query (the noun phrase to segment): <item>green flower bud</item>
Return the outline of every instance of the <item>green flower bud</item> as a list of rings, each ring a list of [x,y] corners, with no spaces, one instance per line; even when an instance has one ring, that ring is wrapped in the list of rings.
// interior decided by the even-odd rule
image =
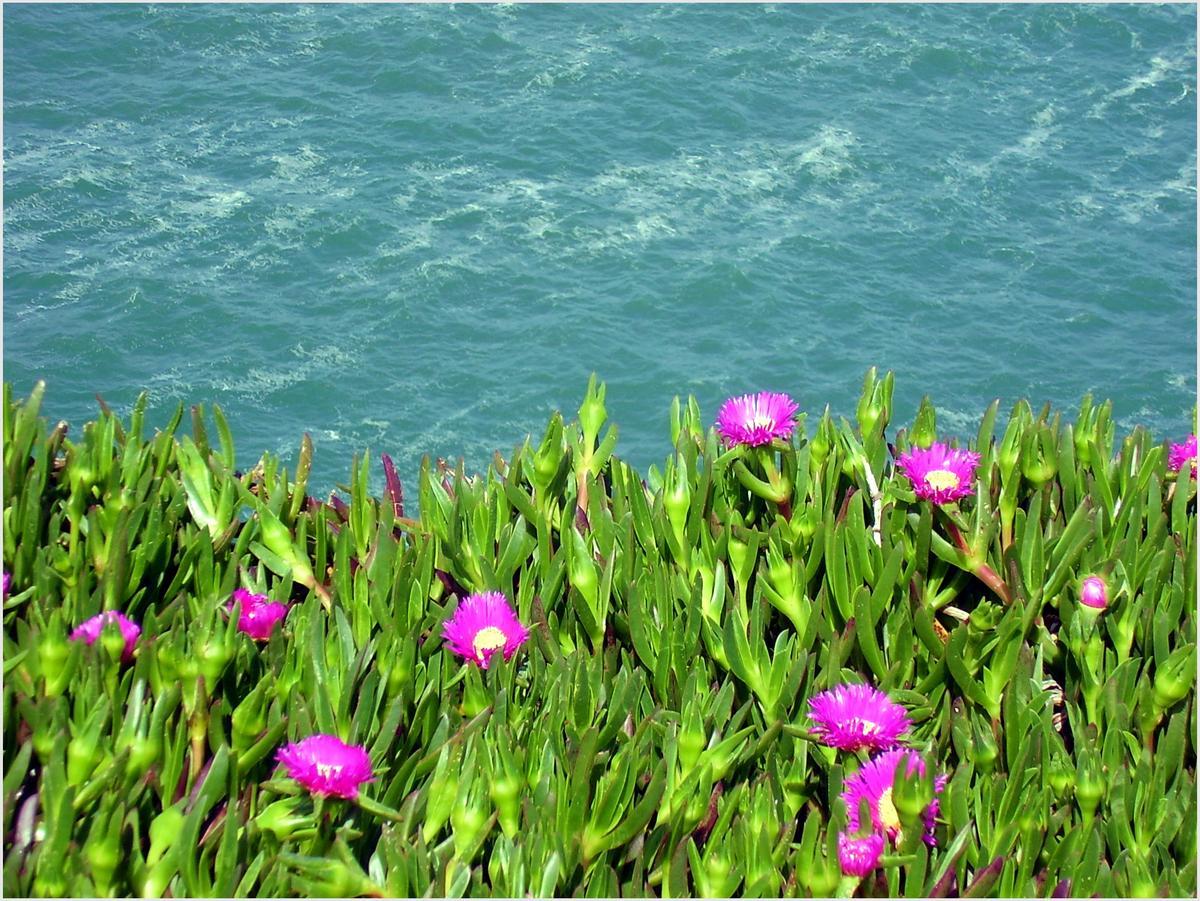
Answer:
[[[265,703],[265,693],[269,683],[264,681],[259,683],[238,705],[231,714],[232,742],[234,749],[240,753],[251,747],[266,728]]]
[[[183,800],[167,808],[152,821],[149,827],[150,847],[146,857],[147,866],[152,866],[160,861],[177,840],[183,825],[185,817],[183,810],[187,800]]]
[[[1103,798],[1105,793],[1105,786],[1092,752],[1084,752],[1080,754],[1076,775],[1075,794],[1085,822],[1090,823],[1100,802]]]
[[[1172,651],[1162,666],[1157,668],[1154,681],[1154,702],[1157,707],[1164,710],[1188,696],[1195,688],[1196,659],[1195,661],[1196,647],[1193,643]]]
[[[768,575],[771,586],[777,593],[785,598],[789,598],[793,595],[794,579],[794,566],[787,561],[777,546],[776,542],[771,541],[767,549]]]
[[[1019,415],[1019,407],[1009,420],[1003,437],[997,450],[996,457],[1002,474],[1007,482],[1016,470],[1021,456],[1022,434],[1025,423],[1023,416]]]
[[[1021,459],[1022,473],[1027,480],[1038,487],[1053,479],[1057,471],[1057,458],[1053,445],[1053,437],[1048,427],[1040,424],[1037,428],[1027,430],[1024,435]]]
[[[682,454],[677,453],[675,462],[668,477],[668,489],[664,494],[664,504],[677,541],[681,548],[686,544],[685,532],[689,509],[690,491],[686,462]]]
[[[916,415],[910,435],[910,442],[913,447],[928,448],[937,439],[936,418],[936,411],[927,394],[922,400]]]
[[[558,470],[564,453],[562,443],[563,423],[561,415],[556,411],[548,426],[542,441],[534,456],[534,483],[543,489],[548,485]]]
[[[67,747],[67,781],[70,786],[79,787],[95,772],[103,757],[103,752],[98,743],[98,730],[86,729],[72,738]]]
[[[593,611],[598,607],[598,578],[596,565],[592,558],[586,542],[573,526],[571,530],[572,552],[569,559],[569,572],[571,584],[578,590]]]
[[[225,645],[224,636],[218,633],[202,646],[200,653],[199,669],[209,687],[215,686],[229,661],[231,656],[230,650]]]
[[[1142,854],[1135,852],[1128,857],[1126,862],[1130,897],[1139,898],[1149,898],[1162,897],[1168,893],[1160,891],[1152,878]]]
[[[749,544],[736,538],[731,530],[728,537],[727,551],[732,571],[736,577],[739,574],[745,572],[745,568],[749,551]]]
[[[129,744],[129,755],[126,770],[139,776],[145,774],[158,759],[162,751],[162,741],[160,736],[156,734],[138,734]]]
[[[807,540],[812,538],[819,523],[819,516],[810,508],[805,508],[801,514],[792,518],[791,522],[798,529],[800,536]]]
[[[389,698],[395,697],[400,691],[402,687],[411,684],[415,670],[416,642],[398,637],[393,647],[393,654],[390,655],[391,661],[386,670],[387,678],[387,690]]]
[[[311,814],[296,812],[297,807],[303,803],[303,799],[298,797],[289,797],[274,802],[258,813],[253,822],[259,830],[270,833],[280,842],[286,841],[299,831],[315,828]]]
[[[822,417],[819,421],[813,438],[810,443],[810,457],[815,469],[819,469],[827,458],[835,440],[835,436],[831,417],[827,406]]]
[[[818,855],[817,865],[807,870],[802,879],[813,897],[822,898],[833,898],[841,880],[840,867],[836,859],[829,859]]]
[[[424,841],[428,844],[432,842],[449,818],[457,796],[461,758],[458,753],[451,754],[452,749],[447,745],[443,750],[429,785],[423,834]]]
[[[928,767],[924,775],[915,770],[910,776],[903,773],[910,764],[909,757],[900,759],[898,766],[900,774],[893,782],[892,801],[902,822],[906,824],[915,824],[915,830],[911,828],[904,831],[919,834],[924,830],[923,821],[924,812],[930,807],[935,795],[933,771]]]
[[[98,894],[104,896],[111,894],[112,878],[122,858],[120,819],[112,809],[116,804],[111,797],[102,811],[94,817],[93,824],[83,849]]]
[[[1075,772],[1064,758],[1057,755],[1048,770],[1048,783],[1058,799],[1065,799],[1068,793],[1075,785]]]
[[[56,616],[52,618],[50,631],[42,635],[37,644],[38,664],[44,680],[44,692],[47,698],[59,697],[65,689],[70,674],[66,664],[72,649],[60,630],[53,627]]]
[[[740,881],[737,869],[732,859],[721,850],[709,851],[706,847],[706,853],[700,867],[693,866],[692,871],[696,882],[697,896],[709,898],[725,898],[730,897]]]
[[[886,428],[890,410],[893,385],[893,380],[890,373],[881,380],[877,379],[875,367],[871,367],[864,380],[863,389],[856,410],[861,436],[865,439],[875,434],[881,428]]]
[[[101,632],[99,641],[108,660],[119,663],[125,654],[127,645],[125,637],[117,623],[106,623]]]
[[[350,855],[340,850],[346,846],[340,839],[335,848],[338,857],[307,857],[298,865],[303,874],[298,880],[298,888],[305,897],[329,897],[334,898],[366,896],[381,897],[379,889],[375,887]]]
[[[490,794],[497,811],[498,820],[505,835],[512,839],[517,835],[519,828],[519,800],[524,781],[505,774],[493,775],[490,785]]]
[[[983,773],[992,773],[999,753],[998,747],[991,729],[986,724],[982,725],[978,720],[972,719],[972,730],[971,758],[977,769]]]
[[[601,382],[597,388],[595,372],[590,377],[584,402],[579,409],[578,414],[583,434],[585,451],[590,452],[595,446],[597,436],[607,417],[604,402],[606,390],[605,384]]]
[[[464,856],[466,851],[473,847],[483,834],[488,818],[488,812],[471,803],[476,800],[473,791],[454,805],[450,816],[456,855]]]
[[[472,664],[468,669],[464,682],[463,713],[469,718],[477,715],[487,708],[492,699],[483,681],[480,669]],[[496,663],[500,662],[500,654]]]
[[[678,738],[678,759],[683,773],[689,773],[695,765],[707,742],[707,738],[697,709],[695,705],[684,713],[684,724]]]

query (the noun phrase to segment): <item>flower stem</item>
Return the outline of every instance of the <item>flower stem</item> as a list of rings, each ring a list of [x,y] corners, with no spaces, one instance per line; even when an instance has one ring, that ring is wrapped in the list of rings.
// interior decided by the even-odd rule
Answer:
[[[1007,605],[1011,605],[1012,598],[1007,585],[1003,580],[990,566],[977,558],[974,550],[970,545],[951,516],[946,515],[945,520],[947,528],[957,547],[967,555],[972,573],[987,586]]]
[[[843,875],[839,880],[836,892],[835,897],[839,899],[848,899],[853,897],[861,881],[861,877]]]

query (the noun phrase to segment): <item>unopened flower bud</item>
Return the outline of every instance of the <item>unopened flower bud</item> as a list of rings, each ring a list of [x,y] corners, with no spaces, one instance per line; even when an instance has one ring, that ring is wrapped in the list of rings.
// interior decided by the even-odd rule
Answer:
[[[217,683],[231,656],[225,645],[223,634],[217,633],[201,648],[200,655],[199,669],[205,680],[206,685],[213,686]]]
[[[69,638],[74,641],[81,640],[91,646],[100,638],[103,647],[107,648],[112,655],[126,661],[132,659],[134,649],[141,632],[141,627],[117,611],[107,611],[85,621],[70,634]]]
[[[1085,607],[1095,610],[1103,610],[1107,608],[1108,602],[1108,591],[1106,582],[1102,577],[1093,575],[1082,580],[1080,591],[1080,603]]]
[[[884,844],[883,836],[877,832],[861,837],[852,837],[845,833],[840,833],[838,840],[838,856],[843,875],[862,877],[867,875],[879,866]]]
[[[255,825],[262,831],[271,833],[279,841],[285,841],[297,831],[311,826],[312,822],[309,816],[299,815],[294,811],[301,802],[300,797],[291,797],[276,801],[260,811],[254,820]]]
[[[912,446],[922,448],[929,448],[937,438],[936,425],[936,412],[927,394],[922,400],[914,421],[913,427],[909,436]]]
[[[1050,765],[1048,776],[1048,783],[1058,798],[1064,798],[1069,790],[1074,787],[1075,777],[1074,771],[1063,758],[1059,757]]]
[[[57,697],[65,688],[64,668],[70,652],[70,647],[58,631],[52,630],[42,636],[36,645],[40,669],[45,682],[45,692],[48,697]]]
[[[1157,668],[1154,683],[1154,695],[1155,705],[1164,710],[1188,696],[1195,688],[1195,645],[1187,645],[1172,652],[1164,663]]]
[[[512,837],[516,835],[519,828],[519,797],[523,782],[506,774],[500,774],[493,777],[490,786],[490,794],[497,811],[499,823],[506,836]]]
[[[815,434],[810,443],[810,458],[817,469],[823,464],[829,453],[835,441],[832,421],[827,407],[822,417],[818,422]]]
[[[669,476],[667,489],[664,493],[664,505],[676,539],[682,549],[686,544],[686,528],[690,499],[690,488],[687,472],[686,462],[682,454],[677,454],[675,463]]]
[[[589,452],[594,448],[597,436],[607,417],[604,402],[607,387],[602,382],[597,389],[595,373],[590,378],[585,399],[578,411],[579,419],[583,434],[585,452]]]
[[[1104,784],[1092,754],[1085,754],[1080,757],[1076,775],[1075,792],[1077,801],[1084,816],[1085,822],[1090,822],[1098,806],[1104,795]]]

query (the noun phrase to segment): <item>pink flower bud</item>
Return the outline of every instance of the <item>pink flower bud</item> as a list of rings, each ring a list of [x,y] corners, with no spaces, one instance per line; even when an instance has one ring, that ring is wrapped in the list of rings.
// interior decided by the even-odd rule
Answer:
[[[884,845],[883,836],[878,833],[872,833],[863,837],[852,837],[846,833],[840,833],[838,840],[838,856],[843,875],[861,877],[867,875],[879,866]]]
[[[127,661],[132,658],[134,648],[141,632],[141,627],[117,611],[107,611],[85,621],[70,634],[69,638],[76,641],[83,640],[86,644],[91,645],[99,638],[106,624],[115,622],[118,626],[125,643],[123,654],[123,660]]]
[[[238,623],[239,630],[258,642],[268,640],[277,622],[286,617],[289,609],[287,604],[270,601],[267,596],[255,594],[243,589],[237,589],[228,605],[231,610],[235,603],[241,601],[241,610]]]
[[[1080,602],[1087,607],[1098,610],[1105,610],[1108,604],[1108,598],[1107,587],[1104,579],[1098,576],[1089,576],[1083,580],[1080,593]]]

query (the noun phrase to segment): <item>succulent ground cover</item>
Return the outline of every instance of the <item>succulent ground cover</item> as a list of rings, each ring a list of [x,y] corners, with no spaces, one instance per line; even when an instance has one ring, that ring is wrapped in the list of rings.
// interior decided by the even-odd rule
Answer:
[[[408,498],[386,456],[382,498],[369,494],[371,458],[355,459],[341,496],[309,497],[307,437],[292,474],[270,457],[239,473],[229,428],[216,407],[144,436],[142,399],[125,422],[104,409],[76,435],[39,417],[42,386],[21,402],[4,392],[4,891],[6,895],[283,896],[988,896],[1195,895],[1196,884],[1196,445],[1157,443],[1140,428],[1117,443],[1109,406],[1085,400],[1073,422],[1019,403],[998,435],[993,403],[975,436],[941,434],[928,401],[907,429],[891,424],[892,377],[870,372],[853,422],[800,412],[787,395],[748,395],[704,416],[693,400],[670,409],[670,456],[643,476],[615,457],[616,432],[594,379],[574,422],[555,414],[540,442],[527,441],[477,475],[426,461]]]

